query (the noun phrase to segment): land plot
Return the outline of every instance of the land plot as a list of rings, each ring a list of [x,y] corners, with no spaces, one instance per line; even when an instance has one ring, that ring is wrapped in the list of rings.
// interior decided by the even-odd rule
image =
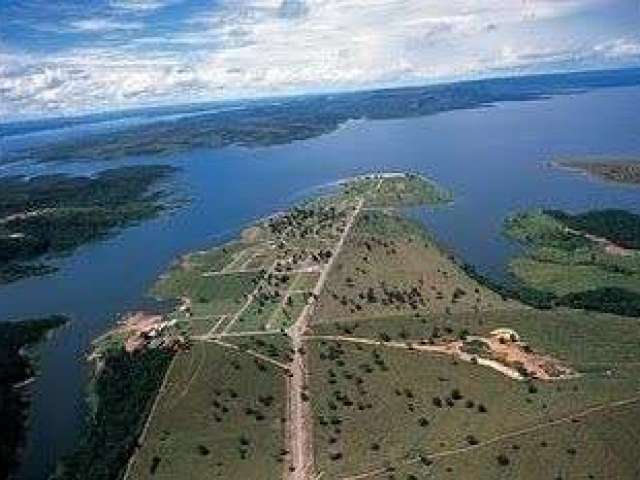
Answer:
[[[368,211],[359,216],[328,278],[326,287],[320,297],[315,322],[329,321],[344,318],[364,318],[375,316],[424,311],[447,313],[490,310],[517,307],[515,302],[505,301],[498,295],[472,279],[434,244],[419,225],[392,214]]]
[[[178,354],[170,371],[165,390],[161,394],[141,448],[135,456],[127,479],[207,479],[211,478],[232,479],[260,479],[269,480],[280,477],[282,469],[280,461],[283,447],[284,377],[279,368],[245,354],[206,342],[197,342],[192,349]]]
[[[164,298],[179,298],[188,299],[194,316],[203,316],[229,314],[237,311],[247,295],[253,291],[260,278],[259,273],[249,272],[236,273],[204,277],[183,269],[174,269],[157,283],[154,289],[155,293]]]
[[[316,455],[318,468],[331,478],[338,478],[370,469],[437,454],[444,451],[466,447],[570,415],[595,406],[636,396],[640,382],[632,377],[632,369],[622,367],[618,378],[608,377],[601,372],[561,382],[517,382],[499,373],[481,366],[456,361],[445,356],[376,346],[356,345],[340,342],[313,340],[308,347],[312,366],[311,395],[315,417]]]

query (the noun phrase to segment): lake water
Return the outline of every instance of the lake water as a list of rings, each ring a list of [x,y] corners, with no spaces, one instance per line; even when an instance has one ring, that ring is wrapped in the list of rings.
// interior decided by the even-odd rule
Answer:
[[[480,109],[455,111],[416,119],[350,122],[329,135],[281,146],[252,149],[195,150],[168,157],[131,159],[106,163],[19,165],[0,171],[1,175],[23,171],[38,173],[58,171],[90,173],[99,169],[137,163],[170,163],[183,169],[169,183],[178,198],[189,198],[191,202],[157,219],[129,229],[113,238],[80,248],[73,255],[59,260],[60,270],[54,274],[0,287],[0,318],[18,319],[57,312],[70,314],[74,322],[57,332],[41,352],[41,375],[34,387],[30,430],[21,479],[44,479],[60,457],[73,445],[82,423],[84,390],[89,372],[84,358],[91,340],[109,328],[120,313],[140,306],[151,283],[178,254],[227,241],[252,221],[289,206],[321,186],[338,179],[375,170],[409,170],[426,174],[454,192],[455,202],[449,207],[411,212],[431,229],[439,241],[465,260],[496,279],[504,275],[506,261],[518,248],[500,236],[502,222],[508,214],[532,207],[550,207],[574,210],[614,207],[640,212],[640,188],[599,182],[577,173],[550,168],[544,163],[559,154],[640,154],[640,86],[607,89],[537,101],[506,103]]]

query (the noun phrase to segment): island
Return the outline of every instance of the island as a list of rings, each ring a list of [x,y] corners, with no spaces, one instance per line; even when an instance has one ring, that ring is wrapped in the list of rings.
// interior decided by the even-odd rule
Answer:
[[[58,315],[52,315],[45,318],[16,321],[0,321],[0,423],[2,427],[2,434],[0,438],[0,478],[6,478],[17,467],[19,452],[25,437],[25,424],[29,403],[29,399],[25,389],[36,376],[36,369],[30,354],[51,330],[59,327],[68,321],[66,317]]]
[[[602,157],[590,157],[586,158],[577,158],[561,159],[556,162],[559,166],[583,172],[601,179],[617,183],[636,185],[640,184],[640,158],[628,157],[630,158]]]
[[[56,270],[49,260],[53,257],[70,253],[80,245],[103,238],[131,224],[154,217],[166,207],[162,201],[167,193],[158,188],[160,182],[176,171],[175,167],[165,165],[143,165],[108,169],[93,176],[45,175],[32,177],[12,176],[0,178],[0,284],[11,282],[30,276],[46,274]]]
[[[640,421],[639,332],[633,318],[552,304],[541,308],[491,288],[440,247],[423,225],[407,218],[405,208],[445,208],[453,197],[431,179],[411,173],[373,173],[341,182],[333,191],[310,199],[245,229],[236,241],[181,257],[154,285],[153,294],[176,303],[168,312],[132,312],[95,343],[94,420],[80,449],[62,467],[58,479],[254,479],[258,480],[470,478],[492,480],[496,478],[632,478],[637,469],[636,432],[627,427]],[[530,242],[528,222],[513,219],[513,234]],[[567,242],[596,242],[589,255],[606,246],[581,234]],[[557,214],[549,214],[543,221],[566,222]],[[569,219],[566,229],[585,219]]]

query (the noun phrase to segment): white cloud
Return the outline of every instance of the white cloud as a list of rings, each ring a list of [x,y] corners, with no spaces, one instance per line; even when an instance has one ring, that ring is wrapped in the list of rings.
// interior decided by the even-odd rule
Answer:
[[[175,3],[180,0],[111,0],[110,3],[113,7],[124,10],[140,12],[149,12],[163,8],[168,5]]]
[[[620,38],[605,42],[596,46],[594,50],[605,57],[615,59],[629,57],[640,57],[640,40],[636,40],[625,38]]]
[[[77,20],[70,23],[70,30],[76,32],[104,32],[122,30],[138,30],[143,28],[145,26],[140,22],[130,22],[118,21],[113,19],[103,18],[88,18],[90,19]]]
[[[0,53],[0,92],[6,101],[0,102],[0,116],[9,117],[119,107],[141,104],[278,94],[328,89],[347,89],[383,85],[412,84],[492,74],[512,70],[536,70],[548,65],[584,65],[594,58],[623,62],[638,55],[639,44],[631,38],[620,40],[589,40],[589,36],[577,37],[573,29],[564,28],[582,9],[598,7],[604,0],[459,0],[447,2],[437,0],[225,0],[212,11],[195,14],[167,36],[145,31],[120,43],[89,47],[78,47],[57,53],[26,56],[13,52]],[[135,30],[141,25],[135,21],[84,19],[73,26],[86,31]],[[165,6],[174,0],[112,0],[112,6],[145,12]]]

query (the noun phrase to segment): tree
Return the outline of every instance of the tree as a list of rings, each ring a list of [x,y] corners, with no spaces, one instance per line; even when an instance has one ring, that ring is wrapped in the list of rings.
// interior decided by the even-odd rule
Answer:
[[[451,393],[451,398],[454,400],[461,400],[463,397],[459,389],[455,388],[454,388]]]
[[[473,435],[469,434],[471,435],[467,435],[466,439],[468,444],[473,446],[479,444],[479,440]]]

